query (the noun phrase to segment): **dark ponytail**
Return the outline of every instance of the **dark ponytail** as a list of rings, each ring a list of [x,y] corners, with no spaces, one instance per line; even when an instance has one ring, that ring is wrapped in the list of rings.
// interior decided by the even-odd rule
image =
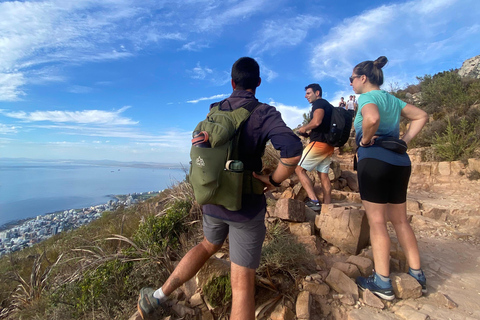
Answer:
[[[387,64],[388,60],[385,56],[381,56],[374,61],[365,61],[360,63],[355,66],[354,71],[355,75],[366,75],[370,83],[380,86],[383,84],[383,73],[382,68]]]

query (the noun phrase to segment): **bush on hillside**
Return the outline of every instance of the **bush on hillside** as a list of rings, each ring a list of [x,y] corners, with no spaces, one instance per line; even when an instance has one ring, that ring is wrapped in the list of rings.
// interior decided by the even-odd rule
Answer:
[[[458,120],[454,123],[447,117],[447,126],[445,131],[442,135],[436,133],[435,141],[433,145],[436,155],[440,161],[453,161],[462,159],[465,160],[472,156],[479,145],[479,140],[476,135],[474,126],[468,123],[468,121],[464,118],[459,121]]]

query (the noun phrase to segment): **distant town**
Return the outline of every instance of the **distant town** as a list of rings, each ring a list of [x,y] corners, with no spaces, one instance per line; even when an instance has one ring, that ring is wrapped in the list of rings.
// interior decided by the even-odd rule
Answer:
[[[102,213],[106,211],[114,211],[120,206],[128,207],[138,202],[149,198],[158,195],[160,192],[149,191],[151,192],[134,193],[127,195],[115,196],[118,200],[109,200],[108,203],[80,209],[72,209],[38,216],[34,218],[26,220],[10,228],[0,232],[0,256],[32,246],[59,233],[77,228],[101,217]]]

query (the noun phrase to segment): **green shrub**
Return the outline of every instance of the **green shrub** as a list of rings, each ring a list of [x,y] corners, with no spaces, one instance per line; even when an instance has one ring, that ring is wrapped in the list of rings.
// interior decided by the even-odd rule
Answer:
[[[449,118],[447,118],[447,126],[445,132],[441,135],[437,134],[433,145],[436,157],[441,161],[453,161],[467,158],[471,156],[479,145],[479,141],[476,135],[474,126],[470,125],[465,118],[461,119],[458,124],[453,124]]]
[[[92,310],[99,309],[108,305],[108,312],[113,312],[120,307],[118,304],[123,299],[127,299],[130,294],[126,283],[133,266],[133,262],[122,262],[118,260],[111,260],[100,265],[96,268],[86,272],[81,280],[77,282],[64,287],[64,291],[58,292],[68,299],[69,303],[74,304],[77,315],[83,314]]]
[[[230,274],[225,276],[215,277],[208,282],[204,287],[203,290],[205,297],[212,307],[217,307],[226,305],[231,302],[232,295]]]
[[[186,231],[186,227],[183,223],[189,212],[192,205],[191,201],[181,200],[177,200],[165,210],[165,214],[160,216],[151,215],[146,218],[145,222],[140,225],[133,238],[134,242],[136,243],[153,255],[162,254],[168,247],[175,249],[179,246],[179,235]]]

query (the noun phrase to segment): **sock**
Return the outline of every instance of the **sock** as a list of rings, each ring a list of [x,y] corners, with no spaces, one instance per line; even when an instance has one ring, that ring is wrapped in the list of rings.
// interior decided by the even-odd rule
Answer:
[[[310,200],[315,203],[319,203],[319,200]]]
[[[168,298],[163,292],[162,288],[160,288],[154,292],[153,296],[158,299],[160,303],[161,303],[165,302]]]
[[[377,285],[381,288],[385,289],[386,288],[390,288],[391,286],[391,281],[389,277],[386,277],[381,275],[377,273],[375,273],[374,282]]]

